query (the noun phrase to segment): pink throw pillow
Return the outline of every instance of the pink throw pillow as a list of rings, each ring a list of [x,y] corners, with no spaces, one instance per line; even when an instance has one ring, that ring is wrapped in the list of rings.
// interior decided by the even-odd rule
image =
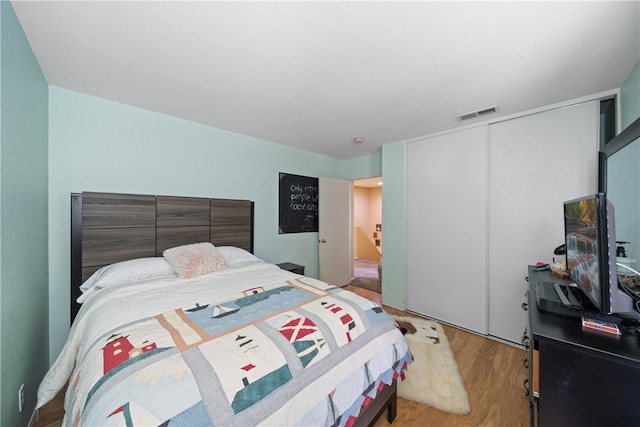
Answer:
[[[163,252],[163,256],[181,278],[192,278],[228,268],[228,265],[223,255],[210,243],[196,243],[172,248],[168,249]]]

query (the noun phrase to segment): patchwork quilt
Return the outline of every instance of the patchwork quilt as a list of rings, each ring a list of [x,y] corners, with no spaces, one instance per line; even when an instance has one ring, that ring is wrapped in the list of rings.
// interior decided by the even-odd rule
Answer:
[[[314,279],[284,271],[271,264],[257,263],[225,270],[195,279],[173,279],[153,280],[102,290],[84,303],[73,326],[65,348],[41,384],[38,396],[39,408],[68,383],[63,426],[153,425],[173,426],[324,425],[351,425],[380,388],[402,375],[412,357],[406,342],[393,319],[374,303],[355,294]]]

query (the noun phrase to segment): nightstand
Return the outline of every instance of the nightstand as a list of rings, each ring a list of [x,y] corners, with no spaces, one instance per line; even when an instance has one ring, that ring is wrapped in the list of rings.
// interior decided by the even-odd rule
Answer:
[[[275,264],[279,267],[284,270],[286,270],[297,274],[304,275],[305,266],[300,265],[289,262],[285,262],[283,263]]]

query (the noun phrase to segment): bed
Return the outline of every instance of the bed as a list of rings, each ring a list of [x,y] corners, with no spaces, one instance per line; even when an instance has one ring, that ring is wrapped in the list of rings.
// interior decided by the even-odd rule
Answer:
[[[72,193],[71,262],[71,330],[62,352],[39,386],[37,407],[41,407],[67,385],[64,425],[246,426],[251,425],[371,425],[386,411],[389,422],[394,421],[396,410],[396,384],[413,358],[398,326],[379,306],[353,293],[315,279],[286,271],[253,255],[253,202],[244,200],[100,193]]]

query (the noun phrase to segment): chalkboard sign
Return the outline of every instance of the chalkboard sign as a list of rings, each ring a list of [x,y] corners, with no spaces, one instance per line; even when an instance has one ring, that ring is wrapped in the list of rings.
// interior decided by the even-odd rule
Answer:
[[[318,178],[308,177],[283,173],[279,173],[279,234],[307,232],[318,232]]]

